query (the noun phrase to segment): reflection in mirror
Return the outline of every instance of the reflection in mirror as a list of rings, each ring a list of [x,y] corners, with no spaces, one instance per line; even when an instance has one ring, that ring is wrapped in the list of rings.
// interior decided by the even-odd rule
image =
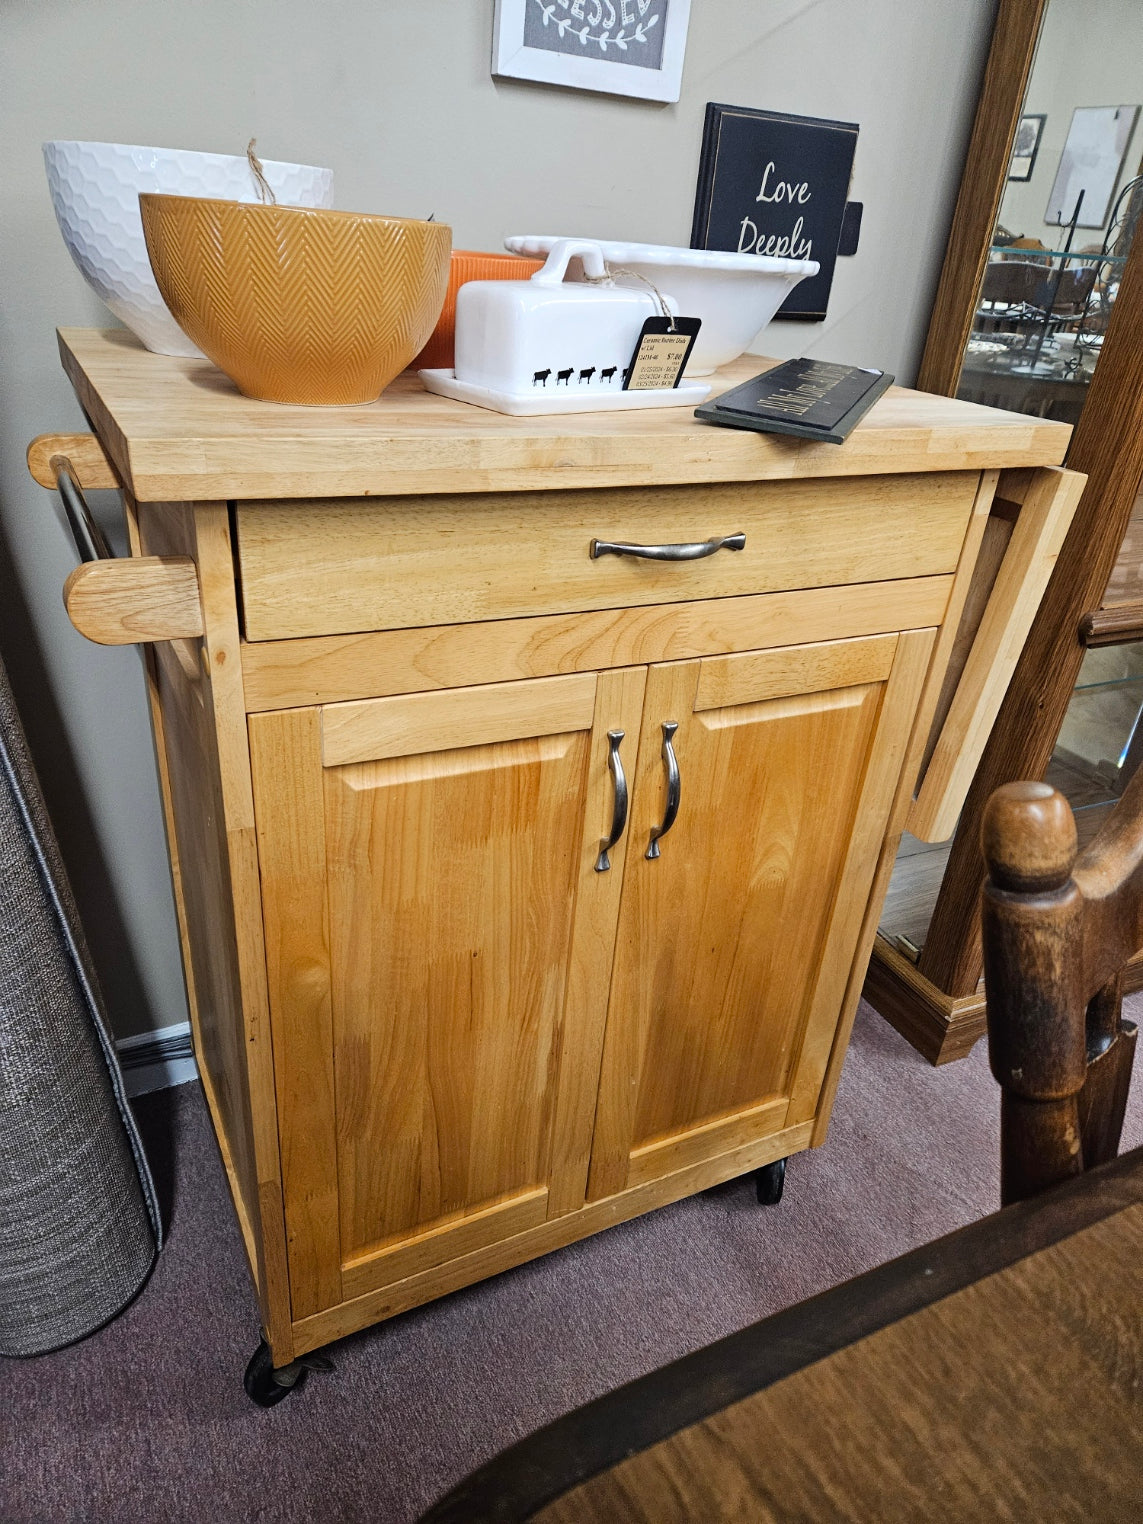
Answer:
[[[1045,779],[1064,794],[1074,811],[1081,850],[1095,836],[1143,759],[1143,642],[1088,650]],[[905,833],[881,915],[880,934],[913,962],[923,948],[952,844],[923,842]]]
[[[1039,41],[957,393],[961,398],[1072,423],[1077,421],[1098,359],[1134,230],[1143,207],[1143,144],[1137,128],[1143,94],[1143,5],[1137,0],[1049,0]]]
[[[1075,811],[1081,847],[1094,835],[1138,767],[1143,749],[1143,646],[1137,643],[1092,649],[1087,652],[1046,778],[1065,794]]]
[[[1096,368],[1143,200],[1143,0],[1048,0],[956,394],[964,399],[1075,424]],[[1074,807],[1082,845],[1095,834],[1143,757],[1143,642],[1088,650],[1046,777]],[[880,935],[913,962],[924,947],[952,844],[923,842],[905,834],[881,917]],[[1143,498],[1137,503],[1102,605],[1143,604]]]

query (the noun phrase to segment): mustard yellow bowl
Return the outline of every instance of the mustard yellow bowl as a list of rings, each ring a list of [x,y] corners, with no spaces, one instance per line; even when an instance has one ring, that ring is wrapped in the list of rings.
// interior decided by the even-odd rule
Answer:
[[[451,228],[439,223],[343,212],[146,193],[138,198],[149,257],[160,292],[183,331],[248,397],[310,406],[370,403],[412,360],[432,333],[443,305],[450,268]]]

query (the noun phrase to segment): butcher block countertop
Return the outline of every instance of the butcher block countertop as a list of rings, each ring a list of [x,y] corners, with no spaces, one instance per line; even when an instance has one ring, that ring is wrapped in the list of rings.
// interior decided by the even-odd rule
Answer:
[[[399,377],[375,403],[359,407],[311,408],[247,400],[210,362],[150,354],[127,330],[60,329],[62,363],[122,482],[139,501],[200,501],[526,490],[781,479],[1052,465],[1062,463],[1071,431],[1068,425],[892,387],[842,446],[712,426],[696,420],[690,407],[523,418],[504,415],[428,394],[412,370]],[[748,354],[712,376],[715,394],[744,382],[773,362]]]

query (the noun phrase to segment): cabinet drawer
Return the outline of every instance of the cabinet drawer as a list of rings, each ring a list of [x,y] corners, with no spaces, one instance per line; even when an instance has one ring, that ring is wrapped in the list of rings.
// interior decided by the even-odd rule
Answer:
[[[922,475],[608,490],[239,504],[237,526],[246,638],[260,640],[453,624],[923,576],[954,571],[978,480],[976,471]],[[651,546],[695,542],[745,533],[745,548],[678,562],[589,553],[592,540]]]

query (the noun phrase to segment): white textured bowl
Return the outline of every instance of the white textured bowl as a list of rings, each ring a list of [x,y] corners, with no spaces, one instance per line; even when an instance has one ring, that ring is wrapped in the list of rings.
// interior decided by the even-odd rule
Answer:
[[[111,310],[152,352],[201,358],[201,354],[176,323],[158,291],[150,265],[141,223],[138,198],[140,192],[156,192],[254,203],[262,199],[247,157],[98,142],[54,141],[42,145],[53,207],[69,253],[90,285]],[[263,160],[264,176],[282,205],[328,208],[332,205],[333,175],[330,169]]]
[[[588,239],[598,245],[607,263],[645,278],[677,300],[682,315],[700,318],[702,325],[686,369],[687,376],[705,375],[743,354],[760,330],[771,320],[790,291],[801,280],[818,273],[818,262],[763,256]],[[506,248],[518,254],[544,258],[558,239],[553,235],[525,235],[506,238]],[[577,260],[568,273],[572,279],[580,278],[581,266]],[[617,275],[619,284],[641,286],[640,281]]]

